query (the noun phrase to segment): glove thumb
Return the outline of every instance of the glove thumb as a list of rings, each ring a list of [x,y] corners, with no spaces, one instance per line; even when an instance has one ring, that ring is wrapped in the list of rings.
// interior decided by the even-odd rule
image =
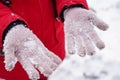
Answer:
[[[12,36],[11,38],[11,34],[8,33],[5,38],[3,48],[3,50],[5,58],[4,63],[5,63],[5,67],[7,71],[10,71],[14,68],[17,61],[17,58],[15,56],[15,46],[11,43],[13,42],[15,42],[11,40]]]
[[[17,61],[17,58],[15,57],[14,52],[12,49],[5,49],[4,47],[4,49],[5,55],[4,53],[5,57],[5,60],[4,61],[6,70],[9,71],[13,70],[13,68],[14,68]]]

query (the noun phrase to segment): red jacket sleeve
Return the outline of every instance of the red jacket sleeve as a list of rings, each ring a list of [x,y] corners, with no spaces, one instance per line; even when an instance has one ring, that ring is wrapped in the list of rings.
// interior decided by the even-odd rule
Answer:
[[[76,5],[80,4],[80,5],[84,6],[84,8],[88,9],[88,6],[86,0],[56,0],[56,6],[58,14],[59,17],[62,11],[65,6],[69,6],[68,7],[72,5]]]
[[[22,19],[20,17],[13,13],[12,12],[8,7],[4,5],[0,2],[0,53],[2,50],[3,43],[2,39],[3,33],[4,31],[10,23],[17,20],[18,19]]]

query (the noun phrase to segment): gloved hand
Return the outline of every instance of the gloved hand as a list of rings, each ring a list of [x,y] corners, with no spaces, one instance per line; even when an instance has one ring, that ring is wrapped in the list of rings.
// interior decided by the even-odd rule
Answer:
[[[7,33],[7,34],[5,38],[3,52],[4,50],[5,56],[5,62],[4,60],[6,70],[10,71],[14,68],[17,61],[21,63],[22,66],[27,73],[30,79],[36,79],[34,80],[40,79],[39,72],[35,69],[37,69],[43,74],[47,77],[54,71],[61,62],[61,59],[53,53],[47,49],[37,37],[38,36],[36,36],[27,28],[26,28],[22,25],[18,25],[14,27]]]
[[[108,25],[101,20],[97,18],[95,14],[92,12],[88,10],[80,8],[71,8],[73,9],[66,10],[64,13],[65,22],[64,23],[65,36],[66,46],[67,52],[73,54],[73,53],[77,53],[81,56],[85,56],[86,54],[91,55],[93,55],[95,52],[95,47],[93,45],[94,42],[97,47],[97,48],[102,49],[105,47],[105,46],[103,42],[98,36],[96,33],[95,29],[94,31],[94,26],[96,26],[100,29],[104,31],[107,30],[108,26]]]

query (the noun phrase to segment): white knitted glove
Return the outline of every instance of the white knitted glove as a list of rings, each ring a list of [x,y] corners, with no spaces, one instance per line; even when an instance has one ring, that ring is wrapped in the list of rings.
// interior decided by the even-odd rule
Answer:
[[[37,37],[27,28],[26,28],[22,25],[18,25],[14,27],[7,33],[4,43],[4,48],[3,50],[5,54],[5,66],[6,70],[10,71],[14,68],[17,61],[21,63],[22,66],[27,73],[30,79],[40,79],[39,72],[35,69],[37,69],[43,74],[47,77],[54,71],[61,62],[61,59],[53,53],[47,49]]]
[[[95,51],[94,47],[92,43],[93,41],[97,47],[97,48],[101,49],[105,47],[104,43],[101,40],[96,33],[94,29],[94,26],[93,25],[97,26],[100,29],[104,31],[108,28],[108,25],[101,20],[97,18],[95,14],[92,12],[88,10],[80,8],[71,8],[73,9],[66,10],[64,14],[65,21],[64,24],[65,25],[64,28],[65,32],[66,48],[68,52],[69,53],[74,54],[72,53],[77,53],[81,56],[85,56],[86,54],[91,55],[92,55],[96,52]]]

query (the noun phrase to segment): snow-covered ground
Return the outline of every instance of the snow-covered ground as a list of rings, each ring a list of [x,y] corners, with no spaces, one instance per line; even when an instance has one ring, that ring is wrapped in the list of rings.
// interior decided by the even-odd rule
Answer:
[[[90,7],[96,10],[96,15],[97,13],[98,17],[105,21],[105,22],[109,24],[110,28],[106,31],[104,32],[97,29],[98,33],[101,38],[105,43],[106,44],[106,48],[105,49],[101,51],[97,50],[96,55],[92,56],[80,57],[77,55],[67,55],[66,59],[64,61],[56,71],[50,76],[49,80],[120,80],[120,68],[119,70],[120,64],[120,0],[87,0]]]

